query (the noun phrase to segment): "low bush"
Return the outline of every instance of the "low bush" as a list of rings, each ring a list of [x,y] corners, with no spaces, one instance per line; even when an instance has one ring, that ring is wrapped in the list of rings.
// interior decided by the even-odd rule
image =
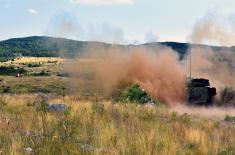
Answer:
[[[12,61],[13,60],[14,62],[15,57],[0,57],[0,62],[6,62],[10,60]]]
[[[62,77],[70,77],[72,76],[68,73],[58,73],[57,76]]]
[[[149,103],[157,103],[157,101],[154,101],[147,92],[143,89],[137,84],[133,84],[135,85],[132,85],[122,90],[120,90],[118,95],[116,95],[115,100],[119,102],[120,102],[129,103],[127,102],[136,103],[142,104]]]
[[[235,122],[235,115],[234,117],[229,115],[226,115],[224,119],[224,121],[229,122]]]
[[[42,70],[43,71],[31,74],[33,76],[50,76],[50,73],[48,71]]]
[[[235,90],[231,87],[226,87],[221,90],[220,100],[218,104],[220,105],[218,106],[235,106]]]
[[[0,75],[14,75],[14,76],[19,73],[20,74],[24,74],[28,72],[23,68],[16,67],[10,66],[9,67],[5,66],[1,66],[0,69]]]
[[[40,67],[41,65],[41,63],[28,63],[28,65],[26,66],[31,67]]]

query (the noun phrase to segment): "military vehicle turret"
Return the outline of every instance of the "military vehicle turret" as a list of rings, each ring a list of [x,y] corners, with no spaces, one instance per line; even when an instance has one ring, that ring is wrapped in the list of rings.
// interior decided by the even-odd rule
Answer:
[[[214,97],[215,97],[216,93],[216,88],[212,87],[210,87],[210,83],[208,79],[204,79],[200,78],[198,79],[190,79],[188,83],[188,89],[187,87],[188,96],[188,100],[189,104],[196,105],[203,105],[207,106],[211,105]]]

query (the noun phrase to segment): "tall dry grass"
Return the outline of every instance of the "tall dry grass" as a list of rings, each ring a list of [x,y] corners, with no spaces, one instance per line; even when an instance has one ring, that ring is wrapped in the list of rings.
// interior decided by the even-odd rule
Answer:
[[[140,106],[132,104],[113,104],[109,102],[97,102],[81,101],[73,97],[51,97],[49,102],[66,102],[70,107],[67,111],[59,113],[44,111],[37,106],[42,104],[42,100],[36,96],[16,95],[18,96],[1,96],[2,101],[6,101],[6,104],[1,104],[0,111],[1,111],[0,120],[0,150],[2,154],[25,154],[29,153],[40,154],[129,154],[150,155],[154,154],[163,155],[182,155],[187,154],[206,155],[208,154],[231,155],[235,154],[235,126],[205,119],[197,119],[187,114],[182,115],[168,111],[167,107],[154,107]]]

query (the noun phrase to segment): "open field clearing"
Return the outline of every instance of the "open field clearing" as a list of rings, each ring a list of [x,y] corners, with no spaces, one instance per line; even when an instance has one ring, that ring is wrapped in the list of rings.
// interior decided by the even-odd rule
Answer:
[[[81,98],[93,98],[94,90],[96,90],[93,76],[93,69],[97,61],[98,60],[92,59],[68,59],[45,57],[41,58],[33,57],[20,57],[22,58],[17,58],[13,61],[10,61],[6,63],[1,63],[0,68],[0,93],[12,94],[39,93],[48,93],[53,94],[62,95],[70,93],[75,94]],[[22,76],[17,77],[18,72],[19,73],[23,71],[20,75]],[[77,70],[74,73],[73,69]]]
[[[1,92],[6,93],[30,93],[28,92],[34,93],[38,92],[45,93],[57,93],[62,94],[65,89],[65,87],[66,79],[65,79],[61,77],[50,76],[46,76],[38,77],[39,76],[28,77],[28,76],[20,78],[17,78],[13,76],[3,76],[1,77],[0,77],[2,80],[0,83],[1,89],[0,87]]]
[[[3,64],[16,63],[16,64],[19,63],[17,64],[24,63],[29,63],[34,62],[32,63],[37,63],[42,62],[40,63],[51,62],[63,62],[63,59],[62,58],[50,57],[17,57],[19,58],[15,58],[14,61],[8,61],[3,63]]]
[[[0,100],[1,105],[0,130],[0,150],[2,154],[24,154],[28,153],[39,154],[161,154],[166,155],[183,154],[196,154],[205,155],[210,154],[233,155],[235,152],[235,126],[220,120],[215,121],[211,121],[202,118],[198,119],[187,114],[179,114],[175,112],[169,112],[168,108],[163,106],[140,106],[133,104],[112,104],[109,102],[100,102],[82,101],[71,96],[67,96],[63,98],[54,96],[47,97],[48,102],[66,103],[69,107],[65,112],[51,112],[41,108],[45,101],[42,96],[36,94],[34,95],[1,96]]]
[[[21,58],[17,58],[13,61],[10,61],[5,63],[1,63],[2,70],[0,74],[0,87],[1,85],[0,91],[4,93],[34,93],[38,92],[47,93],[63,94],[67,91],[72,91],[76,93],[83,91],[86,89],[92,89],[93,87],[91,86],[92,82],[86,77],[91,77],[92,68],[97,60],[91,59],[71,59],[53,58],[47,57],[43,58],[29,57],[22,57]],[[73,66],[78,71],[74,74],[69,68]],[[23,70],[22,77],[15,77]],[[82,86],[79,90],[77,85]],[[89,88],[85,88],[86,84]],[[86,91],[83,93],[87,95]],[[78,90],[72,90],[76,88]]]
[[[83,63],[92,63],[98,61],[95,59],[90,58],[76,59],[72,59],[56,57],[18,57],[12,60],[10,60],[6,62],[1,62],[1,65],[17,64],[32,63],[63,63],[65,61],[77,61]]]

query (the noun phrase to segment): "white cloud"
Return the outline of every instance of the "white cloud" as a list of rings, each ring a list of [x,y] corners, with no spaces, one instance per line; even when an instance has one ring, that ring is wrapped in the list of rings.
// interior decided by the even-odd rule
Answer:
[[[84,41],[99,41],[108,43],[121,44],[141,44],[151,42],[155,42],[159,41],[159,38],[156,32],[152,31],[147,31],[147,32],[143,34],[133,35],[126,35],[123,30],[123,29],[118,26],[113,25],[105,22],[96,22],[84,21],[80,21],[77,16],[71,13],[67,12],[58,12],[56,15],[51,18],[44,32],[46,36],[47,35],[55,37],[63,37],[71,39],[79,40]]]
[[[151,42],[157,42],[158,41],[158,37],[154,32],[150,31],[146,33],[144,39],[144,41],[148,43]]]
[[[69,13],[63,12],[65,13],[60,13],[53,17],[50,21],[46,30],[46,35],[48,35],[56,37],[64,37],[72,39],[90,41],[98,41],[110,43],[114,43],[125,44],[126,42],[125,36],[123,30],[120,28],[109,24],[104,22],[100,23],[80,22],[77,17],[78,16]]]
[[[71,3],[77,3],[89,5],[111,5],[126,4],[133,4],[134,2],[134,0],[70,0]]]
[[[128,38],[128,42],[129,44],[133,44],[137,45],[147,43],[158,42],[159,40],[159,38],[157,34],[152,31],[149,31],[144,34],[140,35],[133,35],[126,37]]]
[[[28,12],[34,15],[37,15],[38,13],[38,11],[34,9],[29,9]]]

